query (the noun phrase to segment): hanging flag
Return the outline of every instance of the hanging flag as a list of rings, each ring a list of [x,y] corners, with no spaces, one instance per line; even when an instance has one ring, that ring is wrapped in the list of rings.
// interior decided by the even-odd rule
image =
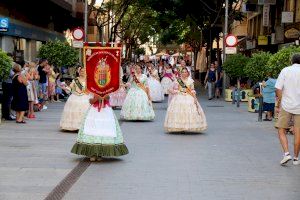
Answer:
[[[109,94],[118,90],[120,83],[120,76],[121,54],[121,48],[115,47],[94,47],[84,46],[84,60],[86,69],[87,77],[87,89],[91,92],[98,95],[103,98]]]

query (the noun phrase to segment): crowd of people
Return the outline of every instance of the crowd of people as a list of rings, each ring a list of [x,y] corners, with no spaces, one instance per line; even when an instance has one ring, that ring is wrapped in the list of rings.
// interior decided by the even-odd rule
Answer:
[[[164,128],[167,133],[182,132],[192,132],[199,133],[207,129],[206,117],[196,97],[196,93],[190,67],[187,68],[185,60],[180,60],[177,64],[171,65],[165,60],[161,60],[156,64],[150,61],[146,61],[135,63],[123,63],[120,76],[120,88],[115,92],[110,94],[107,98],[103,99],[95,94],[86,92],[86,76],[84,68],[78,68],[79,76],[73,80],[70,86],[72,93],[65,105],[60,123],[60,128],[65,131],[77,131],[78,135],[77,140],[70,152],[89,157],[91,161],[96,161],[103,157],[120,156],[127,154],[128,150],[124,143],[120,125],[112,109],[119,106],[121,109],[120,116],[121,120],[132,121],[153,121],[155,118],[155,112],[153,108],[153,103],[161,103],[168,95],[168,107],[164,123]]]
[[[47,108],[46,103],[60,102],[60,99],[69,94],[70,90],[68,85],[62,77],[62,74],[59,68],[55,67],[45,59],[41,59],[36,62],[29,62],[23,61],[17,62],[13,62],[9,77],[9,78],[2,82],[3,95],[2,112],[2,117],[6,120],[14,120],[20,124],[25,124],[27,119],[36,119],[35,112],[42,110],[46,110]]]

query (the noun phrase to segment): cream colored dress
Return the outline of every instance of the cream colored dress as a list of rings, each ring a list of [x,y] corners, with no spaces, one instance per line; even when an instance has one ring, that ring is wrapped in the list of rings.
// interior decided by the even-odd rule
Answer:
[[[71,86],[72,92],[71,96],[68,99],[64,107],[64,108],[60,122],[60,128],[63,130],[74,131],[79,130],[80,127],[82,123],[84,116],[88,109],[90,105],[89,101],[90,97],[90,96],[83,92],[86,88],[86,84],[85,82],[81,82],[82,86],[83,86],[83,90],[80,90],[79,86],[76,84],[74,80],[73,81],[70,86]]]
[[[193,97],[189,94],[186,91],[176,80],[173,85],[172,94],[173,92],[173,97],[168,107],[167,112],[165,119],[164,128],[166,132],[199,132],[203,131],[207,129],[207,124],[205,115],[198,101]],[[188,88],[192,91],[194,91],[194,83],[193,79],[189,78],[183,81]]]

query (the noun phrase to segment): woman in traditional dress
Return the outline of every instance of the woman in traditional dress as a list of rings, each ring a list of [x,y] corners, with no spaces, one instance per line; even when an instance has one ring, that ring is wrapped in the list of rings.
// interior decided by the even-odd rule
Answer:
[[[89,157],[91,161],[95,161],[101,159],[101,157],[115,157],[124,155],[128,154],[128,149],[124,143],[122,133],[117,119],[112,109],[109,105],[109,101],[106,99],[102,99],[96,95],[89,101],[91,105],[84,119],[83,124],[79,131],[76,143],[74,145],[71,151],[72,153]]]
[[[73,131],[79,130],[81,124],[83,119],[84,115],[89,107],[89,100],[90,96],[85,93],[86,89],[86,75],[85,70],[84,68],[80,68],[78,69],[79,77],[74,79],[70,85],[71,90],[72,94],[71,95],[68,99],[65,105],[62,115],[60,123],[60,127],[62,130]]]
[[[166,132],[199,132],[203,131],[207,128],[207,124],[205,115],[196,97],[196,93],[194,89],[194,81],[189,77],[188,68],[183,68],[181,72],[181,78],[178,78],[176,82],[174,82],[173,87],[170,91],[174,95],[167,110],[164,126]]]
[[[154,68],[153,64],[150,64],[147,66],[149,74],[148,81],[150,96],[153,102],[160,102],[164,100],[164,94],[162,86],[159,80],[158,71]]]
[[[172,66],[170,65],[166,65],[165,68],[165,72],[161,82],[161,84],[163,88],[164,94],[169,94],[169,89],[172,87],[174,79],[174,75],[172,70]]]
[[[125,100],[127,92],[126,89],[125,84],[123,82],[123,71],[121,67],[120,68],[120,87],[118,91],[117,89],[117,91],[110,94],[109,96],[110,96],[109,100],[110,106],[115,107],[122,107],[123,104]]]
[[[129,90],[123,105],[122,108],[120,116],[121,116],[121,119],[128,120],[152,120],[155,118],[155,114],[153,109],[148,87],[147,82],[147,76],[143,74],[142,73],[142,69],[140,65],[136,65],[135,68],[135,73],[133,73],[127,86],[131,88]]]

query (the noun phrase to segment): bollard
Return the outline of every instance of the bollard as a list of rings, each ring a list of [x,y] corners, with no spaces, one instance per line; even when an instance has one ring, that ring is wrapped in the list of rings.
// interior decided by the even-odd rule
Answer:
[[[235,87],[232,91],[232,104],[235,104],[235,99],[236,89]]]
[[[263,108],[263,98],[261,94],[259,97],[259,108],[258,115],[259,113],[258,117],[258,121],[261,122],[262,122]]]
[[[240,107],[240,88],[238,88],[236,94],[237,92],[237,99],[236,97],[237,103],[237,107]]]

